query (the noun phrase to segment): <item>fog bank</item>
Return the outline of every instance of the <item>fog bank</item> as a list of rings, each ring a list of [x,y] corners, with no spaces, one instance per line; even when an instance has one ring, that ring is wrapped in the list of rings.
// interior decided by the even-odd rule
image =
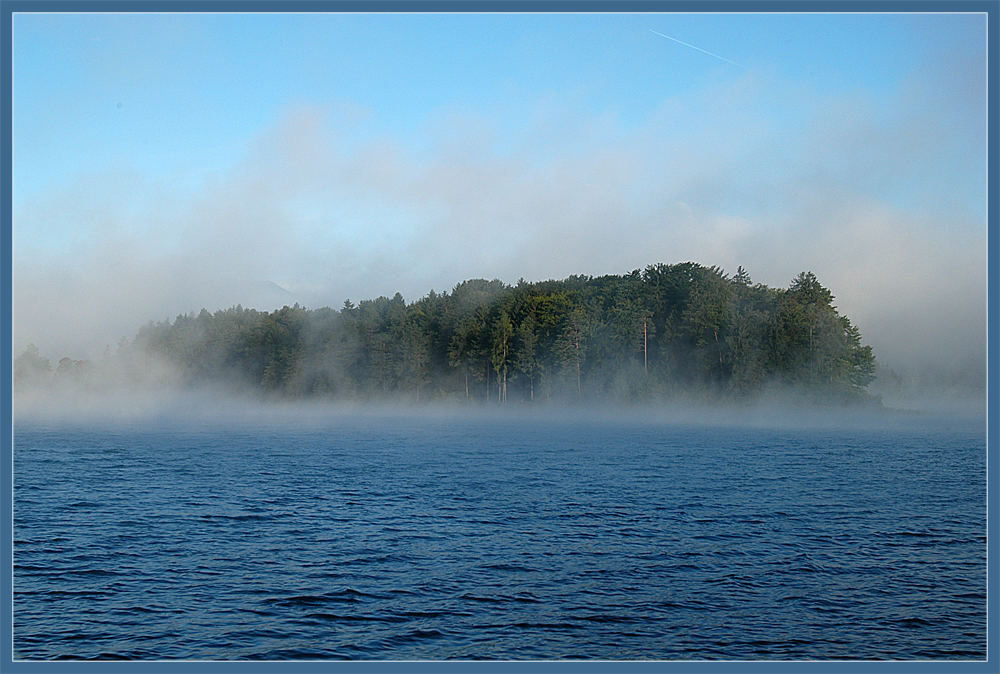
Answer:
[[[698,401],[680,399],[638,404],[580,402],[575,404],[546,402],[501,404],[459,400],[416,403],[411,400],[378,399],[365,401],[281,400],[258,395],[240,395],[220,388],[159,386],[87,392],[69,389],[21,393],[14,397],[13,418],[15,428],[45,427],[152,428],[181,431],[220,429],[229,431],[294,430],[335,429],[339,426],[399,424],[417,427],[423,423],[444,427],[454,424],[533,425],[627,424],[669,428],[710,429],[714,427],[850,430],[883,430],[897,432],[958,428],[985,433],[985,405],[974,399],[925,400],[923,406],[904,408],[873,405],[808,404],[793,392],[775,389],[755,401],[743,403]]]

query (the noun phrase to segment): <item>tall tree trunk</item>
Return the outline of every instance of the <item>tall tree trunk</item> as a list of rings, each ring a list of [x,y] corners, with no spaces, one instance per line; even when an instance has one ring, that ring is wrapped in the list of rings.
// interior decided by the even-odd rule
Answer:
[[[644,374],[648,377],[648,367],[647,344],[647,319],[648,318],[644,317],[643,324],[643,334],[644,370]]]
[[[582,391],[581,368],[579,350],[579,335],[577,335],[574,341],[574,343],[576,354],[576,366],[578,385],[578,397],[582,397]]]

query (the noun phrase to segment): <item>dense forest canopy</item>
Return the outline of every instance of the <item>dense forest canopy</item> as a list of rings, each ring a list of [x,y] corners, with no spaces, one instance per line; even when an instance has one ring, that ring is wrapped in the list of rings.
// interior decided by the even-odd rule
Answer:
[[[497,280],[472,279],[460,283],[449,293],[434,292],[408,305],[400,295],[310,310],[295,304],[268,313],[239,307],[177,316],[173,322],[149,323],[98,362],[61,359],[55,368],[31,346],[15,360],[15,390],[67,382],[137,384],[169,372],[182,384],[218,384],[285,397],[467,399],[498,402],[581,399],[635,401],[685,397],[750,399],[778,385],[814,399],[869,400],[866,387],[874,378],[875,362],[871,347],[862,345],[860,331],[833,306],[834,295],[810,272],[800,273],[785,290],[754,283],[742,267],[731,277],[718,268],[686,263],[653,265],[626,274],[507,284]]]

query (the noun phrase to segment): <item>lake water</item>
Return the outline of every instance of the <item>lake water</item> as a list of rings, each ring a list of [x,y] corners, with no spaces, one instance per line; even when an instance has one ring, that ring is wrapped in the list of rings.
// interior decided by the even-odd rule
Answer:
[[[499,415],[494,417],[372,417],[305,423],[15,425],[14,654],[19,659],[595,659],[984,659],[986,644],[985,434],[982,423],[941,425],[920,419],[858,428],[745,425],[707,426]]]

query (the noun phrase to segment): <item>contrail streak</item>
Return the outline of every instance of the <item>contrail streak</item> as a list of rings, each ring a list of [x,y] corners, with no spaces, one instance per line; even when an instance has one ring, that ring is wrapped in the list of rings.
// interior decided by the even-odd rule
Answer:
[[[720,60],[741,68],[745,67],[735,62],[696,46],[652,29],[650,29],[650,32],[696,50]]]

